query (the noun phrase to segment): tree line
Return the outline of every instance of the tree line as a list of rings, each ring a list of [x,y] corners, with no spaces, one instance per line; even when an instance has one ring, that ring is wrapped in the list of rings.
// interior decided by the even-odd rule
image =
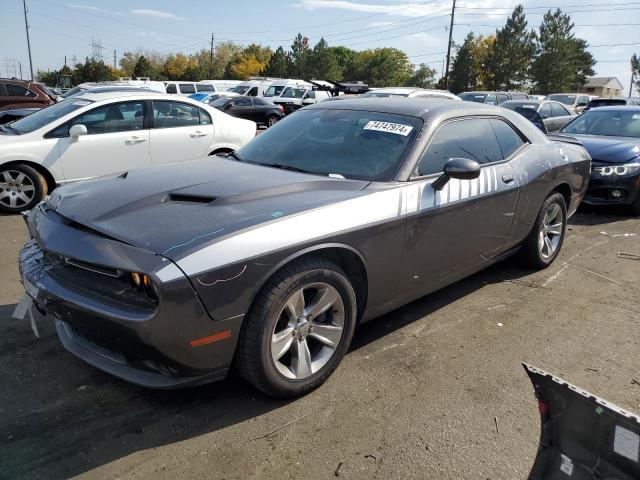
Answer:
[[[254,43],[244,47],[231,42],[218,43],[213,50],[204,48],[192,54],[179,52],[164,55],[151,51],[139,50],[124,53],[116,69],[98,60],[89,59],[70,68],[65,66],[60,71],[38,72],[38,78],[48,84],[55,85],[60,74],[70,75],[73,84],[90,81],[114,80],[120,77],[148,77],[155,80],[245,79],[255,76],[342,81],[362,81],[373,87],[398,86],[413,86],[427,88],[444,88],[456,93],[473,90],[521,90],[539,93],[573,91],[584,85],[587,76],[593,75],[594,58],[587,50],[588,42],[575,36],[570,16],[559,10],[546,12],[538,31],[529,28],[522,5],[518,5],[502,27],[493,34],[486,36],[469,33],[462,44],[456,46],[448,81],[436,78],[437,72],[426,64],[413,65],[403,50],[387,47],[358,51],[342,46],[331,46],[322,37],[314,46],[301,34],[297,35],[288,49],[279,46],[276,50]]]
[[[518,5],[504,26],[493,35],[485,36],[469,33],[462,44],[458,47],[452,66],[449,79],[449,87],[453,93],[476,90],[525,90],[534,93],[543,93],[575,91],[585,84],[587,77],[594,74],[593,67],[596,63],[592,55],[587,51],[588,45],[585,40],[575,37],[573,30],[574,26],[569,16],[558,9],[553,13],[550,9],[544,16],[538,32],[529,29],[522,5]]]

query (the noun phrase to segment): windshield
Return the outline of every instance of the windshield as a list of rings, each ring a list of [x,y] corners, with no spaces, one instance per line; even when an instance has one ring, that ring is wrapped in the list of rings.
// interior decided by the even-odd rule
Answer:
[[[235,98],[236,97],[221,97],[217,99],[209,102],[210,105],[215,108],[224,106]]]
[[[640,138],[640,109],[627,111],[621,110],[591,110],[584,113],[568,124],[562,131],[564,133],[602,136],[631,137]]]
[[[398,93],[382,92],[370,91],[360,95],[360,97],[365,98],[376,97],[380,98],[385,97],[395,96],[402,97],[406,97],[410,94],[406,93]]]
[[[557,94],[551,94],[553,95],[549,95],[547,99],[557,101],[566,105],[570,106],[574,104],[576,100],[577,95]]]
[[[71,98],[37,111],[30,115],[21,119],[15,121],[11,123],[11,130],[18,134],[23,134],[32,132],[39,129],[56,120],[63,117],[68,114],[93,102],[88,100]]]
[[[301,88],[297,88],[287,87],[283,92],[281,95],[281,98],[302,98],[303,96],[306,91],[306,89]]]
[[[622,99],[597,99],[589,102],[587,106],[588,109],[593,108],[608,106],[615,106],[626,105],[626,100]]]
[[[79,86],[77,86],[69,90],[62,95],[63,98],[68,98],[78,93],[88,90],[88,88]]]
[[[282,120],[238,150],[237,155],[244,161],[259,164],[286,166],[323,175],[335,174],[354,179],[384,181],[392,179],[404,158],[422,124],[421,119],[408,116],[374,112],[328,109],[299,110]]]
[[[286,87],[282,86],[271,86],[267,88],[263,95],[264,96],[266,97],[279,96],[284,89]]]
[[[459,95],[460,98],[465,101],[471,101],[481,103],[483,103],[485,98],[486,98],[487,94],[478,93],[472,92],[466,92],[468,93],[463,93]]]
[[[250,86],[243,85],[239,85],[237,86],[232,88],[227,91],[237,93],[243,95],[252,87]]]
[[[537,110],[540,105],[536,103],[532,102],[522,101],[508,101],[501,103],[500,107],[509,109],[515,111],[517,108],[521,108]]]

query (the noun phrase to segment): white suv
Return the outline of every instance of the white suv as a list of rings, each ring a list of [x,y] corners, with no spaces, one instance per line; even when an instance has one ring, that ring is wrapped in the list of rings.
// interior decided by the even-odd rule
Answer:
[[[160,164],[200,158],[211,154],[231,152],[241,147],[255,136],[257,126],[254,122],[233,117],[212,107],[188,98],[144,91],[134,92],[129,91],[100,93],[93,93],[89,91],[41,110],[21,119],[0,127],[0,211],[12,213],[30,209],[59,184]]]

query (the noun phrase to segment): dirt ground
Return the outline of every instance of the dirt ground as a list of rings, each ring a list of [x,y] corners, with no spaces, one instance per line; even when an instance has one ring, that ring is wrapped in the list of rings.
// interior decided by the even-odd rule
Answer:
[[[537,405],[521,361],[536,365],[634,412],[640,411],[638,356],[640,349],[640,261],[617,257],[619,252],[640,254],[640,222],[617,210],[588,209],[573,217],[562,253],[550,269],[533,273],[521,270],[512,259],[358,328],[352,349],[329,381],[313,394],[291,402],[270,400],[233,376],[221,383],[180,391],[150,391],[127,384],[82,363],[62,348],[49,321],[40,320],[41,339],[35,340],[27,323],[9,319],[21,293],[15,257],[26,236],[20,217],[1,217],[0,287],[0,478],[108,478],[325,479],[329,478],[514,479],[526,477],[535,456],[539,432]]]

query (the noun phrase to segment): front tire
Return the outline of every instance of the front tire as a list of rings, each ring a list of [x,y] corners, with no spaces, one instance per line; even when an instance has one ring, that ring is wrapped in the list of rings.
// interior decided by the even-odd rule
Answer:
[[[280,119],[279,117],[275,115],[272,115],[268,117],[267,122],[267,127],[271,127],[275,125]]]
[[[289,398],[306,394],[321,385],[333,372],[347,351],[351,341],[356,321],[356,299],[355,292],[346,274],[333,263],[318,256],[299,260],[285,267],[269,280],[258,295],[250,312],[244,322],[238,345],[237,366],[243,377],[254,386],[269,395],[281,398]]]
[[[541,208],[531,231],[525,241],[522,247],[522,254],[523,260],[527,267],[535,269],[543,269],[551,265],[559,253],[562,246],[566,230],[567,212],[566,204],[563,195],[557,192],[551,194],[544,202]]]
[[[31,209],[43,199],[48,194],[48,186],[44,177],[32,167],[22,164],[13,164],[0,167],[0,212],[5,213],[14,214]]]

